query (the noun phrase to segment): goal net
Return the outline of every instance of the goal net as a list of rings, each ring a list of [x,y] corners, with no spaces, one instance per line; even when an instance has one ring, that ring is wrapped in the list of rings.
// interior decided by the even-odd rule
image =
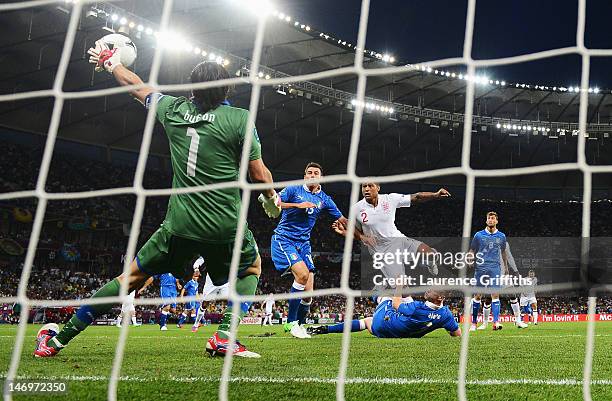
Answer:
[[[264,189],[266,185],[249,183],[247,179],[248,159],[252,136],[245,135],[239,178],[236,182],[177,190],[171,188],[159,189],[144,189],[143,180],[155,122],[155,105],[148,111],[132,187],[79,192],[52,193],[45,190],[62,114],[69,100],[97,97],[128,92],[126,87],[74,92],[63,89],[80,18],[89,3],[85,1],[60,1],[70,11],[70,21],[52,89],[0,95],[0,103],[53,96],[54,104],[38,178],[35,189],[0,194],[0,200],[34,197],[38,200],[25,260],[16,297],[0,299],[2,303],[17,302],[23,306],[6,381],[17,378],[29,314],[31,308],[108,303],[109,298],[60,301],[28,299],[26,292],[48,204],[54,200],[80,199],[130,194],[137,198],[132,221],[123,272],[127,273],[130,262],[134,258],[146,200],[153,196],[166,196],[179,192],[188,193],[234,187],[242,189],[242,205],[230,272],[230,300],[235,304],[248,301],[262,302],[266,296],[240,297],[232,285],[237,279],[239,257],[252,195]],[[304,75],[261,79],[258,74],[267,68],[261,64],[265,30],[269,21],[264,15],[258,18],[248,76],[194,85],[186,84],[160,85],[158,79],[164,51],[160,45],[156,47],[147,85],[161,92],[183,91],[228,85],[250,85],[251,93],[247,133],[255,126],[262,88],[352,74],[358,77],[346,173],[322,178],[320,183],[347,182],[351,185],[350,204],[354,205],[359,200],[361,183],[374,181],[380,183],[414,180],[459,174],[465,177],[465,203],[462,237],[471,237],[476,178],[534,174],[545,172],[578,170],[583,174],[582,217],[582,239],[590,238],[591,185],[593,173],[612,173],[612,167],[588,165],[585,155],[586,137],[578,135],[577,162],[518,168],[487,170],[474,169],[470,164],[476,80],[467,80],[463,131],[461,164],[456,167],[390,176],[366,177],[357,175],[356,170],[366,95],[366,82],[369,77],[404,73],[407,67],[390,65],[384,68],[370,69],[364,67],[364,53],[370,6],[370,0],[362,0],[354,62],[352,66]],[[577,53],[583,59],[579,95],[579,131],[587,132],[589,69],[591,57],[612,56],[612,51],[585,48],[586,0],[578,0],[576,43],[570,47],[498,59],[474,59],[472,55],[476,1],[468,0],[462,57],[430,61],[420,64],[432,68],[459,65],[466,65],[466,76],[475,77],[478,68],[506,65]],[[363,293],[349,287],[350,264],[353,245],[352,234],[355,230],[356,210],[351,208],[348,218],[349,222],[347,239],[344,245],[340,287],[301,293],[301,297],[321,296],[334,294],[346,297],[345,321],[350,320],[354,310],[354,301]],[[589,316],[583,374],[583,400],[591,400],[591,380],[593,361],[596,293],[592,292],[588,299]],[[108,400],[116,400],[129,325],[123,325],[115,352],[108,389]],[[466,401],[466,381],[470,336],[468,319],[464,319],[457,384],[458,399]],[[345,325],[336,385],[337,400],[344,400],[351,338],[349,325]],[[58,3],[53,1],[36,0],[0,4],[0,12],[23,10]],[[219,388],[219,399],[227,400],[233,360],[231,354],[225,358]],[[160,33],[168,30],[173,1],[165,0],[159,28]],[[466,287],[448,287],[463,293],[466,317],[470,315],[469,304],[474,291]],[[230,343],[235,344],[238,318],[233,316]],[[160,304],[162,299],[136,299],[136,304]],[[127,299],[127,286],[124,281],[121,296],[113,300],[120,303]],[[289,299],[296,296],[286,292],[275,297],[279,300]],[[274,182],[277,189],[298,181]],[[583,256],[588,257],[588,241],[583,241]],[[423,293],[425,288],[418,287],[412,292]],[[11,400],[11,394],[5,394],[5,400]]]

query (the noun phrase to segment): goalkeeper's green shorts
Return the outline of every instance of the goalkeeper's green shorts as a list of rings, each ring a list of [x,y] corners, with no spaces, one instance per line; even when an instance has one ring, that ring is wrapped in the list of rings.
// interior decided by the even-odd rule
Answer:
[[[163,273],[171,273],[179,279],[190,277],[193,271],[189,264],[198,256],[202,256],[205,261],[206,270],[215,286],[226,284],[228,279],[233,250],[234,242],[224,244],[199,242],[172,234],[162,225],[149,239],[138,252],[136,259],[139,269],[151,276]],[[238,277],[242,277],[241,273],[252,265],[258,257],[258,248],[251,231],[247,228],[244,236],[238,269]]]

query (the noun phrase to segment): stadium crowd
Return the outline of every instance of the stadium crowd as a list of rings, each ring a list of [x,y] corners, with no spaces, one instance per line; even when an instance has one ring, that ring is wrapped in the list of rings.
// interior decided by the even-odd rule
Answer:
[[[122,195],[74,200],[52,200],[48,205],[27,293],[32,299],[82,299],[88,296],[121,270],[136,196]],[[496,210],[501,217],[500,226],[509,237],[538,236],[580,237],[582,205],[576,202],[541,202],[480,200],[475,203],[473,227],[481,227],[486,210]],[[0,201],[0,297],[15,296],[36,207],[35,197]],[[134,169],[133,165],[92,161],[73,154],[55,153],[51,164],[46,190],[52,192],[68,192],[131,186]],[[433,203],[428,207],[418,206],[418,213],[410,211],[397,213],[397,226],[402,232],[415,237],[458,237],[462,230],[464,204],[459,198],[451,202]],[[42,153],[40,148],[8,144],[0,161],[0,193],[35,189]],[[345,241],[331,230],[331,219],[324,219],[316,225],[311,237],[313,251],[322,253],[315,255],[318,271],[314,288],[331,288],[340,286],[340,259],[338,255],[343,249]],[[267,253],[274,225],[253,200],[249,212],[249,225],[262,251],[263,270],[259,288],[259,294],[283,292],[289,286],[290,278],[280,276],[273,269]],[[540,313],[585,313],[586,301],[581,298],[560,296],[539,299]],[[167,196],[147,199],[139,244],[163,221],[167,203]],[[600,201],[592,204],[591,236],[612,236],[612,202]],[[310,318],[339,318],[344,310],[346,298],[340,295],[314,299]],[[166,169],[147,168],[144,187],[155,188],[170,186],[171,175]],[[367,298],[356,299],[355,314],[370,315],[375,304]],[[348,196],[331,193],[340,208],[348,215]],[[612,313],[612,298],[599,298],[598,311]],[[223,304],[219,302],[206,305],[209,315],[220,314]],[[449,306],[458,314],[462,309],[462,299],[448,299]],[[350,277],[351,287],[359,288],[358,263]],[[286,315],[286,302],[277,302],[276,315]],[[261,308],[256,303],[249,312],[252,317],[261,315]],[[0,321],[4,321],[12,306],[4,304]],[[157,288],[152,285],[143,296],[158,296]],[[139,307],[139,313],[154,312],[156,307]],[[357,254],[359,250],[356,243],[353,249]]]
[[[69,268],[61,269],[56,267],[39,269],[34,267],[35,274],[30,277],[27,292],[28,297],[37,300],[77,300],[89,297],[112,277],[108,275],[86,272],[74,271]],[[587,298],[577,296],[557,296],[538,297],[538,308],[541,314],[587,314]],[[308,318],[316,321],[321,318],[341,320],[346,306],[346,298],[340,294],[314,298]],[[0,297],[8,297],[15,296],[19,284],[21,267],[12,269],[5,266],[0,272]],[[270,269],[266,269],[262,274],[262,279],[258,290],[259,294],[276,293],[287,287],[287,282]],[[321,288],[329,288],[340,287],[340,270],[338,266],[331,266],[316,277],[316,287]],[[359,316],[370,316],[376,306],[370,297],[355,298],[354,313]],[[50,308],[45,310],[47,320],[62,322],[71,316],[72,308]],[[205,303],[206,319],[214,321],[220,317],[225,305],[223,301]],[[139,305],[137,309],[137,316],[147,322],[155,322],[158,311],[157,306]],[[458,318],[463,312],[463,297],[452,297],[445,302]],[[612,313],[612,297],[599,297],[595,313]],[[12,305],[5,304],[0,307],[0,323],[12,323],[11,317]],[[274,313],[277,318],[287,317],[287,306],[285,301],[276,301]],[[254,303],[246,316],[255,317],[263,317],[263,304]],[[159,288],[156,282],[143,292],[142,297],[159,297]],[[359,285],[359,274],[351,274],[350,285],[356,289]],[[117,307],[108,318],[112,319],[120,311]],[[505,301],[506,313],[510,314],[509,304]]]

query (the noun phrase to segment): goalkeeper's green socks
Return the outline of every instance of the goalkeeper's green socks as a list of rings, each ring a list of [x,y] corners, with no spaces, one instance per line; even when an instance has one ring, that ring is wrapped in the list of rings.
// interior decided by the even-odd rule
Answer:
[[[76,312],[69,321],[55,337],[49,341],[49,345],[57,349],[64,347],[71,340],[95,321],[96,318],[109,312],[116,303],[109,303],[107,304],[83,305]],[[118,296],[120,292],[120,281],[116,278],[109,282],[94,294],[91,298],[107,297]]]
[[[256,291],[259,279],[258,275],[250,275],[245,277],[237,279],[236,288],[236,292],[240,295],[254,295]],[[218,336],[222,339],[228,339],[230,330],[231,319],[235,309],[231,302],[228,302],[228,306],[223,316],[222,321],[217,330]],[[242,302],[237,312],[239,321],[247,312],[252,302]]]

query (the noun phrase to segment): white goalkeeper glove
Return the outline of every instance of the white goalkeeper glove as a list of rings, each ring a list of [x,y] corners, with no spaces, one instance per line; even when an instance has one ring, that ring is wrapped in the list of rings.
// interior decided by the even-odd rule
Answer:
[[[277,193],[275,191],[271,199],[262,194],[259,195],[258,200],[261,204],[266,214],[271,218],[275,218],[279,216],[281,212],[280,199]]]
[[[120,55],[120,48],[115,47],[111,50],[103,41],[96,41],[96,46],[89,49],[88,53],[90,56],[89,63],[96,65],[95,70],[97,72],[106,71],[112,74],[113,70],[119,65],[122,65]]]

